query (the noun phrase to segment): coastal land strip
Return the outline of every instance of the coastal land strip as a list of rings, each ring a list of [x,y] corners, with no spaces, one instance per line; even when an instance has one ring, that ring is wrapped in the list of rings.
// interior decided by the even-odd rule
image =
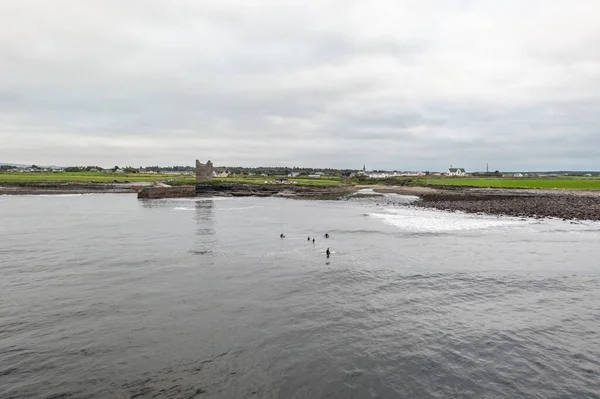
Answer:
[[[559,189],[552,190],[546,189],[519,189],[448,187],[441,188],[421,187],[391,187],[383,186],[379,187],[367,186],[376,192],[418,196],[420,199],[410,204],[413,206],[447,211],[520,217],[547,218],[558,218],[566,220],[600,220],[600,191],[587,191]]]
[[[549,217],[570,220],[600,220],[600,191],[588,191],[561,189],[516,189],[494,188],[444,187],[362,185],[331,187],[311,187],[287,185],[225,184],[196,185],[195,196],[242,196],[279,197],[301,199],[326,200],[347,199],[362,189],[370,189],[379,194],[392,193],[419,197],[408,206],[448,211],[521,217],[545,218]],[[152,183],[137,183],[125,184],[71,183],[48,183],[0,186],[0,194],[19,195],[48,194],[130,193],[138,193],[146,187],[151,187]],[[384,200],[389,203],[395,202],[391,196]],[[177,191],[177,185],[172,188]]]
[[[74,182],[72,183],[34,183],[20,184],[0,185],[0,195],[50,195],[73,194],[90,194],[113,193],[136,193],[144,187],[152,185],[152,183],[141,182],[132,184],[128,183],[86,183]]]

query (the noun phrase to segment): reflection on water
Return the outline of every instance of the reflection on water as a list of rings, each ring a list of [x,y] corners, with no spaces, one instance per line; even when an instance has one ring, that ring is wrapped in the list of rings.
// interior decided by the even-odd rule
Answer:
[[[214,214],[214,201],[209,199],[205,200],[196,201],[195,206],[195,219],[198,223],[199,228],[198,233],[199,235],[208,234],[214,234],[213,224]]]
[[[214,227],[214,210],[215,204],[212,199],[207,199],[203,200],[199,200],[195,202],[195,216],[194,218],[196,222],[196,240],[195,244],[196,248],[192,252],[197,255],[210,255],[217,246],[217,239]]]

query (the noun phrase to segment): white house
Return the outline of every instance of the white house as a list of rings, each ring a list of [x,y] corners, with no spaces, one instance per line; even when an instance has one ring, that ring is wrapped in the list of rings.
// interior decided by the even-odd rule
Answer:
[[[521,173],[516,173],[512,176],[518,178],[524,177],[523,176],[523,174]]]
[[[369,172],[368,177],[374,179],[383,178],[392,177],[392,175],[388,173],[370,173]]]
[[[448,176],[466,176],[466,172],[464,168],[454,168],[450,167],[447,172]]]

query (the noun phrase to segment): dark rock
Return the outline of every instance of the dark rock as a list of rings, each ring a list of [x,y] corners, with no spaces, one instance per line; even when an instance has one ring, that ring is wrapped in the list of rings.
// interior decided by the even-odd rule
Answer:
[[[195,197],[196,195],[195,186],[176,186],[174,187],[144,187],[138,194],[138,199],[149,199],[170,198]]]
[[[314,187],[267,185],[231,184],[198,184],[196,187],[196,194],[203,196],[230,196],[241,197],[245,196],[268,197],[275,196],[289,198],[318,199],[337,199],[353,192],[353,188],[349,187],[326,188]]]

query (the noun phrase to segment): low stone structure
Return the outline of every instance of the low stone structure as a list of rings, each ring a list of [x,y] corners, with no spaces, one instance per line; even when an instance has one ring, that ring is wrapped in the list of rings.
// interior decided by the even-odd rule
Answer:
[[[196,197],[196,190],[195,186],[175,186],[173,187],[146,187],[138,192],[138,199],[150,199],[169,198]]]
[[[209,159],[206,164],[201,163],[199,160],[196,160],[196,181],[202,181],[211,180],[213,177],[213,165],[212,163]]]

